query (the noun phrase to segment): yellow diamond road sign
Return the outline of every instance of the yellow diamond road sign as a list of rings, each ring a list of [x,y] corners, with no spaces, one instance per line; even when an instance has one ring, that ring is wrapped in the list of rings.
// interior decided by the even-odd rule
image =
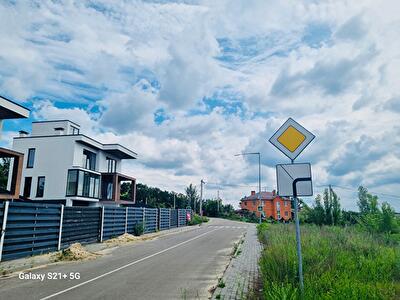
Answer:
[[[276,147],[292,160],[294,160],[307,146],[315,137],[314,135],[298,123],[291,118],[289,118],[275,133],[270,139],[269,141]]]

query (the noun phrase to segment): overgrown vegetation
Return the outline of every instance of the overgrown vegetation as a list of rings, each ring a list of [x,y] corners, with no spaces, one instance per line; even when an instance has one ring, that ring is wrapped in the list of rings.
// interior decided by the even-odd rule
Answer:
[[[206,216],[202,216],[195,214],[194,214],[191,219],[188,223],[188,225],[196,225],[201,224],[205,222],[208,222],[209,220]]]
[[[400,251],[398,242],[387,240],[383,234],[373,234],[358,227],[318,226],[313,225],[303,225],[301,228],[303,257],[304,279],[304,299],[400,299]],[[296,243],[294,224],[263,224],[258,227],[259,238],[265,246],[260,262],[262,280],[265,299],[300,299],[300,293],[298,287]]]
[[[400,299],[400,257],[399,220],[395,215],[393,208],[387,203],[378,204],[378,197],[370,194],[366,188],[358,187],[358,202],[359,212],[351,212],[340,209],[340,199],[332,188],[326,189],[322,195],[317,196],[312,207],[308,207],[303,203],[300,215],[304,278],[304,299]],[[260,262],[264,295],[265,299],[301,299],[298,283],[298,267],[294,224],[265,224],[258,225],[258,233],[259,239],[265,246]]]
[[[342,226],[355,225],[359,226],[370,233],[384,233],[395,239],[399,239],[400,225],[399,219],[395,215],[394,209],[388,203],[384,202],[379,206],[378,201],[378,197],[369,193],[365,187],[360,186],[358,190],[358,199],[357,204],[359,208],[359,212],[351,212],[340,209],[340,199],[332,188],[326,189],[322,195],[317,195],[313,206],[309,207],[304,205],[300,214],[300,219],[302,223],[309,223],[319,225],[338,225]]]

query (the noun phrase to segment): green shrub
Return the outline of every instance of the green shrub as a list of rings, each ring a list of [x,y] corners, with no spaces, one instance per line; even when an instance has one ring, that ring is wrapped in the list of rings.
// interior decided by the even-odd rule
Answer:
[[[140,222],[141,223],[137,223],[134,225],[133,232],[135,236],[141,236],[144,232],[144,224]]]
[[[400,299],[400,251],[399,244],[394,241],[387,243],[385,235],[373,235],[354,227],[347,228],[310,225],[305,225],[301,227],[304,280],[304,299]],[[258,225],[258,234],[265,247],[260,260],[260,267],[263,284],[264,295],[266,299],[300,299],[297,274],[298,266],[296,248],[295,229],[293,224],[266,225]]]
[[[198,215],[196,214],[194,214],[191,219],[188,223],[189,226],[196,225],[200,224],[204,222],[208,222],[210,220],[207,217]]]

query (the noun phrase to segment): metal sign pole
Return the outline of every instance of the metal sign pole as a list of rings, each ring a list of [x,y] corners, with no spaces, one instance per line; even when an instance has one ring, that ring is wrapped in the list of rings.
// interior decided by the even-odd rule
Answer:
[[[304,288],[303,270],[302,261],[301,239],[298,211],[298,204],[299,204],[297,196],[297,182],[311,181],[311,177],[306,177],[302,178],[296,178],[293,182],[293,196],[295,203],[295,218],[296,230],[297,252],[298,258],[299,280],[301,293],[303,296]]]

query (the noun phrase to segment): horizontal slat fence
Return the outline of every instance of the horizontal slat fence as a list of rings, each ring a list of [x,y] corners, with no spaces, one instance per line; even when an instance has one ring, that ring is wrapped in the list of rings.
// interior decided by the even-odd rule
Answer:
[[[131,207],[127,208],[106,206],[102,207],[65,207],[59,204],[52,204],[17,202],[8,202],[8,213],[6,213],[6,202],[0,202],[0,228],[1,230],[4,217],[6,220],[2,249],[0,244],[0,261],[46,253],[66,248],[73,243],[92,243],[118,236],[126,232],[134,234],[136,224],[144,225],[144,233],[154,232],[185,225],[187,224],[187,213],[191,213],[190,209],[179,209]]]
[[[159,230],[165,230],[170,228],[170,212],[171,210],[167,208],[160,208],[159,211]]]
[[[106,240],[124,234],[126,229],[126,208],[116,207],[104,207],[104,219],[103,236],[103,240]]]
[[[144,231],[145,233],[156,232],[158,228],[158,209],[154,208],[146,208],[145,211],[145,224]]]
[[[177,227],[178,225],[178,210],[174,209],[171,209],[170,218],[170,227],[173,228]]]
[[[28,256],[45,253],[57,250],[60,224],[60,219],[61,209],[60,205],[48,204],[39,204],[33,205],[25,203],[11,202],[9,206],[4,241],[2,252],[2,260],[8,260]]]
[[[64,210],[62,232],[61,247],[64,248],[68,247],[70,244],[78,242],[83,244],[97,242],[99,238],[101,223],[101,207],[65,207]]]
[[[144,209],[140,207],[129,207],[128,210],[128,220],[127,229],[128,233],[133,234],[134,232],[134,228],[136,224],[141,224],[143,227],[143,219]]]
[[[184,226],[186,226],[186,210],[184,209],[178,209],[178,225],[179,227]]]

